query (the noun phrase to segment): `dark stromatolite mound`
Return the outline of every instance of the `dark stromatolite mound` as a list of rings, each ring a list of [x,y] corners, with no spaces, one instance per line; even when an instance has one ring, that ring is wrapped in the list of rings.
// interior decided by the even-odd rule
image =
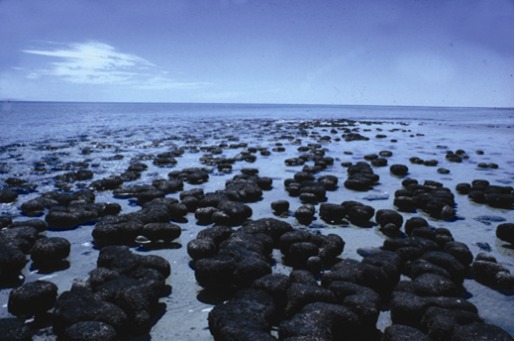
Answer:
[[[424,163],[424,161],[418,157],[412,157],[408,159],[410,160],[409,161],[414,164],[418,164],[420,165]]]
[[[269,235],[273,239],[275,247],[279,245],[279,241],[282,235],[288,232],[293,230],[292,226],[288,223],[284,221],[278,220],[274,218],[263,218],[257,220],[251,221],[247,221],[238,231],[251,234],[262,233]]]
[[[399,227],[396,224],[392,223],[388,223],[380,227],[380,231],[385,235],[388,237],[400,237],[403,235],[402,234]]]
[[[375,210],[373,207],[366,205],[356,201],[343,201],[341,205],[346,218],[354,224],[361,226],[366,226],[364,227],[370,226],[370,219],[374,216]]]
[[[222,288],[232,285],[241,288],[250,286],[254,280],[271,273],[271,267],[266,257],[271,252],[272,244],[271,238],[268,242],[259,238],[265,234],[258,233],[253,235],[244,233],[237,232],[232,234],[229,238],[221,243],[217,254],[210,258],[199,259],[195,263],[195,276],[199,284],[206,288]]]
[[[42,232],[46,230],[47,229],[47,225],[45,221],[38,219],[30,219],[32,220],[20,221],[15,221],[8,225],[8,228],[14,228],[18,227],[27,226],[34,227],[38,232]]]
[[[195,216],[200,224],[208,224],[212,222],[216,224],[237,226],[245,222],[248,218],[252,216],[252,209],[247,205],[239,202],[240,200],[240,194],[226,190],[218,192],[205,194],[197,203],[197,208],[195,211]],[[254,183],[248,182],[246,183],[255,186]],[[256,188],[261,192],[260,187]]]
[[[383,227],[387,225],[388,224],[393,224],[397,227],[399,228],[402,226],[403,222],[403,218],[400,214],[393,210],[387,209],[382,209],[377,211],[375,218],[376,222],[382,226]]]
[[[115,329],[107,323],[94,321],[81,321],[70,326],[65,330],[64,335],[64,340],[73,341],[113,341],[117,340],[117,335]]]
[[[271,294],[278,308],[275,317],[280,317],[285,304],[285,317],[289,320],[283,320],[279,325],[279,338],[291,340],[318,339],[364,339],[373,340],[379,338],[380,332],[375,328],[381,302],[379,295],[371,289],[348,280],[349,270],[344,271],[345,267],[340,272],[323,280],[324,288],[318,285],[313,275],[306,271],[296,270],[291,272],[289,277],[278,275],[270,275],[255,281],[253,285],[261,288]],[[375,260],[369,260],[368,262],[381,263],[381,255]],[[391,265],[383,262],[382,265],[388,269]],[[389,259],[387,255],[383,253],[382,258]],[[353,265],[360,264],[356,261]]]
[[[26,325],[20,320],[16,318],[2,318],[0,321],[0,340],[7,341],[32,341],[32,336],[30,328]]]
[[[288,210],[290,205],[288,201],[284,200],[278,200],[271,203],[271,207],[275,214],[276,213],[278,214],[289,211]]]
[[[393,291],[390,303],[392,322],[394,324],[398,324],[407,325],[424,331],[421,327],[421,321],[429,307],[437,307],[455,310],[462,312],[468,312],[471,314],[477,314],[477,309],[473,304],[462,298],[445,297],[443,296],[439,297],[429,296],[423,297],[407,292],[401,292]]]
[[[0,216],[0,229],[8,226],[12,223],[12,219],[10,217],[6,216]]]
[[[296,264],[302,265],[306,265],[306,263],[310,257],[318,255],[318,247],[314,244],[310,242],[298,242],[291,244],[287,254],[290,259],[295,261]]]
[[[156,189],[161,191],[165,193],[165,194],[178,192],[183,190],[183,183],[181,179],[172,179],[169,181],[165,179],[157,179],[152,181],[152,187],[153,185]]]
[[[454,196],[450,190],[438,182],[426,180],[423,185],[418,183],[418,181],[414,179],[405,179],[402,183],[404,188],[396,191],[395,196],[394,205],[398,207],[399,211],[407,212],[411,212],[416,209],[421,209],[432,216],[434,218],[445,220],[449,220],[455,217],[454,203]]]
[[[218,226],[202,231],[197,238],[188,244],[188,252],[195,261],[195,276],[199,284],[206,288],[225,288],[229,286],[235,286],[240,288],[250,286],[254,280],[271,273],[271,266],[268,258],[281,236],[292,229],[291,225],[285,222],[270,218],[248,222],[235,232],[226,227]]]
[[[53,314],[53,333],[59,336],[63,335],[66,328],[80,322],[87,321],[96,321],[108,324],[114,328],[118,335],[124,336],[129,329],[129,325],[127,313],[115,304],[100,300],[90,289],[74,286],[70,291],[66,291],[61,294],[57,300]]]
[[[34,282],[26,283],[19,287],[12,290],[9,295],[8,310],[12,315],[20,316],[31,317],[45,312],[53,308],[56,301],[58,290],[56,285],[47,281],[36,281]]]
[[[448,151],[445,157],[448,161],[452,162],[461,163],[462,159],[462,157],[458,154],[453,153],[452,151]]]
[[[146,164],[137,162],[131,162],[130,166],[128,167],[127,171],[134,172],[142,172],[148,169],[148,167]]]
[[[162,257],[151,255],[141,255],[133,254],[128,248],[120,246],[110,246],[101,249],[97,263],[97,268],[91,271],[90,277],[86,283],[75,283],[70,291],[64,292],[58,299],[54,311],[53,329],[56,334],[61,337],[66,328],[80,322],[94,321],[106,323],[114,328],[118,336],[136,335],[148,333],[152,321],[151,312],[156,306],[165,289],[165,280],[170,274],[170,264]]]
[[[499,224],[496,229],[496,237],[503,241],[509,242],[509,243],[513,245],[514,241],[514,224],[512,223],[502,223],[504,224]]]
[[[50,237],[37,240],[32,248],[31,253],[31,258],[36,265],[51,265],[64,259],[68,257],[70,253],[71,245],[67,239],[59,237]]]
[[[492,288],[507,291],[513,291],[514,279],[509,270],[498,264],[495,258],[490,255],[483,253],[479,253],[476,257],[475,261],[472,264],[472,277],[477,281]]]
[[[320,212],[320,217],[325,221],[330,223],[332,222],[336,223],[341,222],[345,215],[346,214],[343,206],[337,204],[327,203],[322,203],[319,210]]]
[[[378,159],[379,156],[376,154],[368,154],[363,157],[363,158],[368,161],[370,161]]]
[[[315,213],[315,208],[313,204],[305,204],[296,209],[294,215],[298,222],[304,225],[310,225],[313,220]]]
[[[51,208],[45,219],[51,227],[58,228],[71,228],[81,224],[98,220],[101,216],[111,214],[116,214],[121,211],[121,206],[116,203],[94,203],[95,199],[95,195],[90,191],[86,190],[80,190],[73,193],[48,192],[39,197],[22,204],[21,209],[28,216],[32,216],[37,215],[43,212],[45,208]],[[46,229],[46,223],[44,227],[35,227],[38,229]]]
[[[187,251],[190,257],[195,260],[206,258],[209,258],[215,255],[217,251],[217,247],[213,241],[209,239],[197,239],[192,240],[188,242],[187,247]]]
[[[78,203],[70,203],[70,205],[65,207],[61,206],[56,206],[51,208],[45,219],[49,226],[53,228],[61,228],[66,229],[75,227],[82,224],[95,222],[105,215],[117,215],[121,210],[121,206],[116,203]]]
[[[486,193],[485,191],[485,202],[490,206],[495,208],[508,209],[513,209],[513,193],[509,194],[501,193]],[[489,190],[488,188],[487,191]]]
[[[383,158],[378,158],[371,161],[371,165],[377,167],[382,167],[387,166],[387,159]]]
[[[391,157],[393,154],[394,153],[388,150],[383,150],[378,153],[380,155],[378,156],[385,157]]]
[[[181,199],[181,203],[185,205],[189,213],[190,212],[195,212],[198,207],[198,204],[199,200],[197,197],[193,196],[186,196]]]
[[[33,192],[35,192],[38,187],[38,185],[33,183],[28,183],[26,182],[28,181],[17,178],[11,177],[5,181],[6,187],[7,188],[3,190],[9,190],[14,192],[18,194],[27,194]],[[0,191],[0,196],[1,198],[2,191]]]
[[[279,322],[284,318],[285,310],[287,303],[287,291],[291,283],[290,277],[286,275],[282,274],[269,274],[255,280],[252,285],[252,288],[257,289],[263,290],[269,294],[273,298],[275,306],[275,312],[272,320],[275,324]]]
[[[389,297],[393,289],[400,279],[400,272],[402,261],[400,257],[394,253],[387,251],[379,251],[365,258],[361,262],[351,259],[346,259],[335,265],[331,268],[331,272],[324,273],[322,277],[322,285],[328,288],[333,281],[348,281],[363,286],[369,287],[380,295],[385,298]]]
[[[41,196],[23,203],[21,207],[22,212],[28,216],[35,216],[40,214],[47,208],[55,206],[59,204],[59,202],[51,198],[44,195]]]
[[[28,226],[13,227],[15,228],[4,229],[0,230],[0,244],[19,250],[27,254],[32,247],[36,241],[40,237],[37,230],[34,227]]]
[[[368,141],[370,138],[360,135],[362,134],[356,133],[349,133],[351,132],[342,135],[342,136],[347,142],[354,141]]]
[[[275,310],[273,299],[265,291],[256,289],[246,289],[238,292],[235,297],[224,303],[216,306],[208,315],[209,328],[215,340],[276,340],[270,333],[271,327],[270,322]]]
[[[295,196],[300,195],[301,202],[312,203],[316,203],[325,201],[326,193],[326,186],[324,185],[324,181],[320,182],[315,181],[311,174],[302,172],[295,175],[296,176],[300,174],[302,175],[298,177],[297,176],[295,181],[288,185],[286,189],[289,192],[290,196]],[[309,175],[313,179],[307,179]],[[298,188],[298,190],[294,189]]]
[[[136,185],[138,186],[127,187],[116,189],[112,192],[115,197],[121,198],[125,198],[136,197],[141,193],[143,193],[147,191],[156,190],[156,188],[150,185]]]
[[[158,198],[164,198],[165,196],[165,192],[161,190],[157,189],[151,189],[144,191],[137,194],[138,204],[143,207],[146,203]]]
[[[176,199],[172,198],[157,198],[144,204],[144,206],[141,210],[117,216],[109,215],[102,217],[93,230],[92,233],[94,240],[105,244],[134,244],[135,240],[138,236],[143,235],[143,230],[145,225],[153,223],[160,223],[169,224],[171,217],[184,217],[187,213],[187,207]],[[146,229],[147,233],[153,236],[151,240],[159,240],[170,241],[171,237],[176,236],[179,232],[176,226],[159,226],[151,226]]]
[[[186,182],[190,184],[201,184],[207,182],[209,179],[209,174],[207,174],[212,172],[212,168],[204,167],[206,168],[198,168],[192,167],[194,168],[186,168],[182,170],[178,171],[173,171],[168,174],[169,180],[180,180]]]
[[[242,173],[241,175],[237,175],[233,177],[233,181],[239,181],[243,180],[252,182],[256,184],[257,186],[263,190],[271,190],[273,181],[272,178],[268,177],[261,177],[257,176],[257,172],[252,171],[258,169],[252,169],[246,168],[248,169],[242,169]],[[225,185],[231,185],[230,181]]]
[[[330,175],[325,175],[321,177],[316,180],[325,187],[325,189],[329,191],[333,191],[337,189],[338,185],[338,179],[336,176]]]
[[[384,333],[382,339],[384,341],[432,341],[429,337],[421,331],[415,328],[405,325],[398,324],[394,324],[385,328]]]
[[[463,243],[455,241],[449,241],[444,244],[442,248],[443,252],[450,254],[456,258],[460,263],[466,267],[472,263],[473,259],[472,253],[470,251],[467,245]],[[436,233],[434,240],[436,243]]]
[[[468,183],[460,183],[456,185],[456,191],[460,194],[468,194],[471,190],[471,185]]]
[[[301,311],[288,320],[282,321],[279,327],[279,338],[282,340],[310,340],[314,341],[319,340],[357,340],[364,337],[357,327],[359,324],[359,320],[356,314],[343,305],[321,302],[314,302],[303,307]]]
[[[215,224],[230,225],[236,226],[241,224],[247,220],[248,218],[252,216],[252,209],[247,205],[234,201],[221,201],[217,207],[218,210],[213,213],[211,219]]]
[[[208,224],[212,222],[212,216],[217,210],[217,208],[209,206],[207,207],[197,208],[195,211],[195,218],[198,220],[199,224]]]
[[[131,221],[128,217],[124,216],[119,217],[113,216],[104,216],[92,231],[92,235],[95,241],[99,241],[106,244],[117,244],[121,243],[126,244],[133,244],[135,240],[141,233],[143,227],[143,223],[138,221]],[[168,212],[166,215],[169,219]]]
[[[72,182],[85,180],[93,178],[93,172],[89,170],[80,170],[76,172],[70,172],[63,174],[55,176],[54,178],[58,181],[68,182],[68,183]]]
[[[379,176],[373,173],[373,171],[368,163],[364,162],[359,162],[354,165],[348,167],[347,171],[348,175],[348,179],[344,183],[345,187],[352,190],[362,191],[366,191],[372,188],[379,180]]]
[[[118,176],[121,178],[123,182],[127,182],[136,180],[142,177],[140,172],[132,171],[126,171]]]
[[[318,199],[316,195],[310,192],[304,192],[299,195],[300,202],[303,203],[310,203],[314,204],[318,203]]]
[[[263,195],[263,191],[262,190],[257,183],[250,181],[242,179],[235,179],[237,180],[228,181],[225,185],[225,191],[229,196],[231,192],[234,192],[237,196],[236,200],[244,202],[256,202],[260,200]]]
[[[381,298],[377,293],[368,287],[345,281],[334,281],[329,284],[328,288],[336,295],[337,301],[348,308],[359,317],[359,322],[357,325],[362,332],[372,332],[376,330],[376,324],[379,314],[381,306]]]
[[[5,189],[0,190],[0,203],[10,203],[16,201],[17,197],[18,199],[18,193],[15,191],[7,188]]]
[[[302,308],[308,304],[317,302],[336,303],[336,297],[334,293],[328,289],[320,286],[316,283],[312,274],[306,274],[312,282],[307,283],[296,281],[294,277],[290,273],[290,280],[292,283],[287,291],[287,297],[288,299],[285,311],[285,317],[290,318],[299,313]],[[296,272],[301,272],[299,271],[293,271]]]
[[[468,273],[468,267],[472,259],[472,255],[465,244],[453,241],[451,236],[442,228],[438,228],[438,231],[435,230],[431,236],[427,235],[426,238],[415,236],[404,238],[389,238],[384,241],[383,248],[385,250],[393,251],[402,258],[402,273],[408,275],[413,279],[425,273],[433,273],[440,276],[443,276],[451,280],[459,287]],[[416,235],[419,230],[427,230],[427,226],[413,229],[412,235]]]
[[[428,223],[424,218],[420,217],[412,217],[406,221],[404,230],[406,234],[410,236],[415,228],[428,227]]]
[[[17,249],[14,249],[8,246],[0,244],[0,276],[2,280],[11,279],[17,277],[25,266],[27,260],[23,252]]]
[[[14,177],[10,177],[5,180],[5,184],[9,186],[19,186],[26,183],[28,181],[18,178]]]
[[[397,176],[404,177],[408,172],[408,167],[404,165],[400,164],[395,164],[390,167],[390,172],[393,174]]]
[[[471,184],[465,183],[461,183],[456,186],[456,190],[461,194],[468,194],[469,199],[478,204],[487,204],[492,207],[503,209],[513,209],[513,188],[509,186],[503,186],[491,185],[487,180],[473,180]]]
[[[87,187],[93,190],[101,191],[112,190],[116,189],[122,186],[123,182],[122,178],[121,178],[117,176],[116,176],[108,178],[104,178],[93,182]]]
[[[169,223],[149,223],[144,225],[140,234],[145,237],[149,240],[153,242],[159,241],[161,240],[167,242],[173,241],[181,235],[181,228],[177,225]]]
[[[176,164],[177,164],[177,160],[171,156],[164,156],[164,154],[163,153],[161,157],[159,157],[159,156],[154,159],[153,162],[154,165],[162,167],[163,166],[172,166]]]
[[[424,273],[416,277],[414,277],[412,281],[402,281],[398,283],[394,290],[397,291],[409,292],[419,296],[457,296],[463,291],[453,281],[446,277],[433,273]]]
[[[511,335],[495,325],[485,324],[481,318],[474,312],[463,310],[455,310],[434,306],[427,309],[421,321],[421,330],[425,332],[433,340],[478,340],[501,341],[513,341]]]

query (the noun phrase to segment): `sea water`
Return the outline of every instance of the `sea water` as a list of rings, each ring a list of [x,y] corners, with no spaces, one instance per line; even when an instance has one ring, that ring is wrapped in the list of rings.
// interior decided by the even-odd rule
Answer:
[[[423,216],[434,227],[448,227],[456,241],[465,242],[474,256],[481,252],[488,252],[513,274],[513,249],[495,237],[496,219],[513,223],[513,211],[492,208],[471,202],[468,197],[454,192],[456,184],[484,178],[494,185],[513,186],[513,108],[443,108],[419,107],[216,104],[103,103],[1,102],[0,107],[0,188],[8,177],[18,177],[39,185],[36,192],[21,194],[15,203],[0,204],[0,214],[11,216],[14,221],[28,220],[19,209],[21,204],[46,192],[56,190],[54,176],[74,170],[72,162],[88,162],[95,175],[87,184],[95,180],[124,172],[133,158],[168,151],[172,148],[191,145],[206,146],[244,142],[251,146],[272,148],[281,143],[286,151],[258,157],[255,163],[237,162],[230,173],[211,172],[209,182],[194,186],[185,183],[184,190],[199,187],[208,192],[219,190],[244,167],[259,168],[259,175],[273,178],[273,190],[264,191],[263,200],[248,204],[253,210],[252,219],[274,217],[270,208],[271,200],[286,199],[290,202],[290,216],[281,218],[295,227],[323,234],[336,233],[347,242],[341,257],[362,260],[359,251],[381,247],[385,237],[377,227],[361,228],[350,224],[342,226],[330,225],[317,218],[307,227],[298,224],[292,214],[301,204],[298,197],[288,197],[282,182],[301,170],[303,166],[287,167],[283,160],[300,155],[291,137],[301,138],[303,147],[309,143],[321,143],[336,163],[315,176],[330,174],[339,177],[338,190],[327,192],[327,203],[355,200],[379,209],[393,209],[394,191],[401,188],[401,179],[391,175],[388,167],[373,169],[381,178],[372,191],[359,192],[346,189],[343,184],[347,177],[346,169],[339,164],[344,161],[359,162],[367,154],[388,150],[394,152],[387,165],[402,164],[409,166],[409,177],[420,181],[436,180],[455,193],[456,218],[448,222],[433,219],[421,213],[402,213],[405,220],[414,216]],[[147,338],[158,340],[212,340],[207,325],[207,315],[214,305],[226,299],[213,297],[197,285],[185,245],[207,226],[199,226],[190,212],[185,223],[179,223],[183,233],[173,246],[153,247],[142,245],[130,248],[136,253],[155,254],[165,257],[171,263],[172,273],[167,282],[172,288],[171,293],[160,300],[162,310]],[[25,282],[41,279],[54,282],[59,288],[59,294],[69,289],[74,281],[87,279],[89,271],[96,267],[98,252],[91,235],[92,225],[83,225],[71,230],[48,230],[45,235],[65,237],[73,244],[68,269],[46,274],[34,269],[29,261],[23,272]],[[479,314],[488,323],[498,325],[513,335],[513,297],[492,289],[466,278],[464,297],[478,307]],[[202,166],[198,160],[203,154],[187,150],[173,168],[156,167],[149,161],[144,161],[149,167],[137,181],[124,182],[124,186],[147,184],[158,178],[166,178],[170,171]],[[337,135],[331,134],[329,120],[355,120],[360,134],[369,137],[370,141],[336,141]],[[111,191],[96,193],[96,202],[118,202],[122,207],[122,214],[140,209],[132,200],[115,198]],[[445,159],[446,152],[463,148],[469,157],[461,163],[451,163]],[[0,289],[0,317],[10,317],[6,306],[11,288]],[[287,274],[292,270],[282,264],[280,252],[274,251],[273,272]],[[425,160],[438,159],[438,167],[411,164],[408,159],[414,156]],[[381,330],[391,324],[386,308],[380,315],[378,326]],[[310,123],[306,134],[300,135],[295,125],[302,121]],[[476,167],[479,162],[499,164],[499,169],[483,169]],[[51,328],[45,327],[35,339],[52,338]],[[241,149],[223,149],[222,157],[234,157]],[[43,162],[48,172],[36,172],[33,168]],[[440,174],[435,170],[440,167],[450,169],[450,174]],[[320,142],[319,136],[333,136],[331,142]],[[82,152],[86,147],[94,151],[86,156]],[[375,138],[378,133],[387,135],[386,139]],[[113,159],[113,155],[122,155],[123,159]],[[483,155],[476,154],[477,150],[485,151]],[[166,196],[179,198],[177,193]],[[490,221],[480,219],[485,216],[490,217]],[[82,188],[76,185],[72,191]]]

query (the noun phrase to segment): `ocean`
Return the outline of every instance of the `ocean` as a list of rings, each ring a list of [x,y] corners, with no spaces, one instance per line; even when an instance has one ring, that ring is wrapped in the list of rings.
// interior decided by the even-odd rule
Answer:
[[[327,192],[327,203],[337,203],[350,200],[359,201],[378,209],[395,209],[393,203],[395,191],[401,188],[401,179],[390,174],[389,165],[404,164],[410,169],[406,177],[440,182],[454,193],[456,217],[449,221],[436,220],[421,212],[401,213],[405,219],[422,215],[433,228],[444,227],[451,231],[455,240],[466,244],[474,256],[482,252],[488,252],[513,275],[513,248],[495,237],[495,228],[499,222],[513,222],[513,210],[499,209],[475,203],[455,191],[456,184],[484,178],[494,185],[514,186],[514,108],[475,108],[230,104],[102,103],[42,102],[0,102],[0,190],[8,177],[17,177],[38,185],[35,192],[22,193],[14,203],[0,203],[0,214],[20,222],[31,218],[21,212],[19,205],[48,191],[55,191],[56,175],[75,170],[74,163],[86,162],[95,176],[84,185],[72,184],[70,191],[86,188],[92,181],[123,173],[132,161],[142,156],[166,152],[173,148],[227,144],[220,156],[232,158],[246,148],[228,146],[242,143],[271,150],[279,145],[285,148],[284,152],[273,152],[268,156],[257,155],[256,162],[237,161],[231,173],[212,171],[209,182],[199,185],[184,184],[184,189],[201,188],[206,192],[218,191],[243,168],[258,168],[260,176],[273,178],[273,190],[265,191],[261,201],[247,204],[253,209],[252,219],[274,217],[269,204],[279,198],[290,201],[290,215],[281,219],[291,223],[295,229],[305,229],[315,233],[340,235],[347,244],[340,258],[362,259],[363,250],[380,247],[386,238],[377,227],[363,228],[351,224],[340,226],[327,224],[318,217],[308,226],[301,226],[292,214],[301,204],[299,197],[290,197],[284,189],[283,182],[301,170],[303,166],[286,166],[283,160],[301,155],[297,147],[317,143],[326,149],[325,155],[334,158],[334,163],[319,174],[339,177],[338,189]],[[196,283],[185,245],[207,226],[198,225],[193,213],[189,213],[185,222],[180,222],[182,233],[173,248],[148,248],[142,244],[130,247],[136,253],[161,255],[171,263],[172,273],[166,282],[173,288],[169,295],[160,299],[164,308],[148,335],[140,338],[156,340],[213,340],[206,323],[208,312],[223,299],[204,298],[202,288]],[[73,229],[49,229],[45,235],[65,237],[72,245],[69,268],[51,273],[41,273],[29,263],[23,271],[24,282],[46,279],[57,284],[60,293],[69,290],[75,280],[87,280],[89,271],[95,268],[99,251],[95,246],[91,233],[93,225],[81,225]],[[494,290],[470,278],[465,280],[463,297],[473,303],[486,323],[498,325],[513,336],[513,295]],[[364,161],[363,156],[384,150],[392,151],[387,167],[374,167],[374,172],[380,176],[379,184],[367,192],[348,190],[343,184],[347,177],[346,169],[340,163]],[[203,166],[199,160],[206,152],[187,148],[174,167],[159,167],[146,160],[148,168],[137,181],[125,182],[123,186],[150,184],[154,179],[165,178],[170,171]],[[355,121],[356,132],[368,137],[369,141],[347,141],[331,131],[331,121],[344,119]],[[112,191],[96,192],[96,202],[116,202],[122,206],[122,214],[141,209],[133,200],[114,197]],[[11,316],[7,311],[8,295],[12,288],[0,288],[0,318]],[[274,250],[273,272],[289,274],[291,268],[281,263],[281,252]],[[446,152],[463,149],[468,157],[458,164],[445,159]],[[52,339],[51,327],[44,325],[35,330],[34,339]],[[379,316],[378,328],[382,330],[392,323],[386,306]],[[409,159],[415,157],[438,160],[438,167],[410,163]],[[498,168],[479,168],[478,163],[496,163]],[[438,168],[449,169],[449,174],[437,173]],[[171,193],[167,197],[179,198],[179,193]],[[304,122],[305,129],[299,130],[299,122]]]
[[[176,128],[188,128],[192,122],[217,122],[223,120],[320,120],[335,119],[393,121],[434,122],[443,121],[451,125],[473,124],[486,125],[508,124],[513,121],[513,108],[477,108],[421,107],[369,106],[298,105],[252,104],[205,104],[171,103],[86,103],[64,102],[0,102],[0,113],[3,127],[10,127],[0,135],[0,144],[6,144],[48,139],[52,139],[57,133],[60,139],[98,131],[143,128],[149,127]],[[19,136],[20,132],[26,132],[23,137]]]

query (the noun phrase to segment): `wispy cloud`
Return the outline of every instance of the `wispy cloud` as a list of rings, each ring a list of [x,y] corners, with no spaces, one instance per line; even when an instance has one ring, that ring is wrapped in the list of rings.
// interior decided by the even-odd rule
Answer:
[[[59,61],[51,63],[50,68],[33,70],[25,76],[32,79],[48,76],[55,77],[68,82],[82,84],[122,85],[135,87],[141,89],[172,89],[201,87],[210,83],[202,82],[187,82],[174,80],[166,76],[167,72],[145,59],[132,54],[118,52],[114,47],[104,43],[93,41],[85,43],[78,43],[68,44],[63,47],[56,49],[37,50],[33,49],[21,50],[25,53],[51,57],[59,59]]]

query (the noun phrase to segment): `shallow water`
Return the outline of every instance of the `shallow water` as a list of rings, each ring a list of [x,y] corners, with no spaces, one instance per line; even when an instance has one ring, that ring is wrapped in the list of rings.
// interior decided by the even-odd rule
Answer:
[[[496,222],[485,221],[481,216],[494,216],[507,222],[513,222],[513,211],[492,208],[471,202],[466,195],[455,194],[455,184],[486,178],[491,184],[513,186],[514,170],[513,145],[513,109],[474,109],[460,108],[315,106],[158,104],[0,103],[0,115],[3,129],[0,136],[0,187],[8,177],[18,177],[39,185],[37,192],[21,195],[13,204],[0,204],[0,214],[11,216],[14,221],[28,220],[19,209],[21,204],[48,191],[56,190],[54,176],[71,170],[58,170],[68,163],[87,161],[95,175],[87,183],[125,171],[134,157],[165,152],[174,146],[196,145],[205,146],[246,142],[248,146],[273,148],[280,142],[286,150],[266,156],[258,155],[255,163],[236,162],[230,174],[211,172],[209,182],[195,186],[184,183],[184,190],[201,187],[206,193],[225,188],[225,183],[245,167],[259,168],[259,176],[273,177],[273,189],[264,192],[262,201],[247,204],[254,210],[251,219],[274,217],[269,204],[276,199],[287,199],[290,203],[290,215],[283,219],[298,228],[340,235],[346,242],[345,249],[340,257],[361,260],[357,248],[381,247],[385,237],[377,227],[361,228],[353,225],[335,226],[316,218],[309,227],[301,226],[292,215],[301,204],[298,197],[289,197],[283,186],[283,181],[301,170],[303,166],[287,167],[283,160],[302,154],[289,136],[302,139],[302,146],[312,143],[321,143],[328,156],[335,158],[335,164],[314,176],[330,174],[339,177],[338,190],[327,192],[327,203],[340,203],[347,200],[356,200],[378,209],[393,209],[394,192],[401,187],[401,179],[390,174],[389,166],[393,164],[408,165],[410,179],[439,181],[452,190],[455,196],[457,218],[447,222],[430,218],[424,212],[402,213],[405,220],[413,216],[423,216],[434,227],[445,227],[451,231],[455,240],[466,243],[474,256],[490,248],[490,253],[513,274],[513,250],[495,237]],[[165,310],[144,340],[213,340],[206,323],[209,310],[224,298],[214,298],[197,286],[185,245],[207,226],[198,225],[193,214],[189,212],[186,223],[180,223],[182,234],[171,247],[141,245],[131,248],[137,253],[150,253],[165,257],[171,263],[172,273],[166,282],[172,286],[171,294],[160,299]],[[75,279],[88,279],[88,272],[95,268],[98,252],[91,236],[92,225],[82,225],[72,230],[48,230],[46,236],[62,236],[72,243],[69,269],[47,274],[33,270],[30,261],[23,272],[26,282],[44,279],[54,282],[59,288],[59,294],[69,289]],[[468,279],[464,283],[467,299],[477,306],[486,323],[498,325],[513,335],[513,295],[506,295]],[[346,169],[339,164],[344,161],[363,162],[363,155],[391,150],[387,167],[375,167],[373,171],[381,177],[378,185],[368,192],[359,192],[346,189],[342,184],[347,178]],[[124,182],[124,186],[150,184],[153,179],[166,178],[169,171],[201,166],[199,159],[205,152],[194,153],[187,150],[173,168],[156,167],[149,161],[142,161],[149,166],[138,181]],[[331,127],[322,127],[332,119],[358,120],[355,126],[360,134],[369,137],[369,141],[335,141],[341,134],[330,134]],[[114,198],[111,191],[96,193],[96,202],[116,202],[122,204],[122,214],[140,209],[128,199]],[[461,163],[451,163],[445,159],[446,150],[464,149],[469,157]],[[0,289],[0,318],[9,316],[6,306],[11,288]],[[289,274],[290,268],[281,264],[281,253],[275,250],[273,271]],[[411,164],[408,159],[414,156],[425,160],[438,159],[438,167]],[[307,136],[301,135],[297,125],[301,121],[317,121],[323,125],[310,125]],[[391,324],[388,311],[383,311],[377,326],[382,329]],[[49,173],[34,172],[35,163],[45,161]],[[233,157],[244,149],[223,149],[222,157]],[[476,166],[481,162],[499,164],[499,169],[481,169]],[[55,337],[43,329],[35,339],[51,339]],[[104,160],[117,154],[124,155],[122,160]],[[440,174],[436,170],[441,167],[451,170],[450,174]],[[320,142],[319,136],[332,136],[331,142]],[[86,146],[94,151],[87,155],[80,153]],[[387,135],[386,139],[375,138],[378,133]],[[475,150],[484,150],[484,155],[475,154]],[[179,192],[166,196],[179,198]],[[346,155],[342,151],[351,151],[353,155]],[[76,184],[72,191],[80,189]]]

